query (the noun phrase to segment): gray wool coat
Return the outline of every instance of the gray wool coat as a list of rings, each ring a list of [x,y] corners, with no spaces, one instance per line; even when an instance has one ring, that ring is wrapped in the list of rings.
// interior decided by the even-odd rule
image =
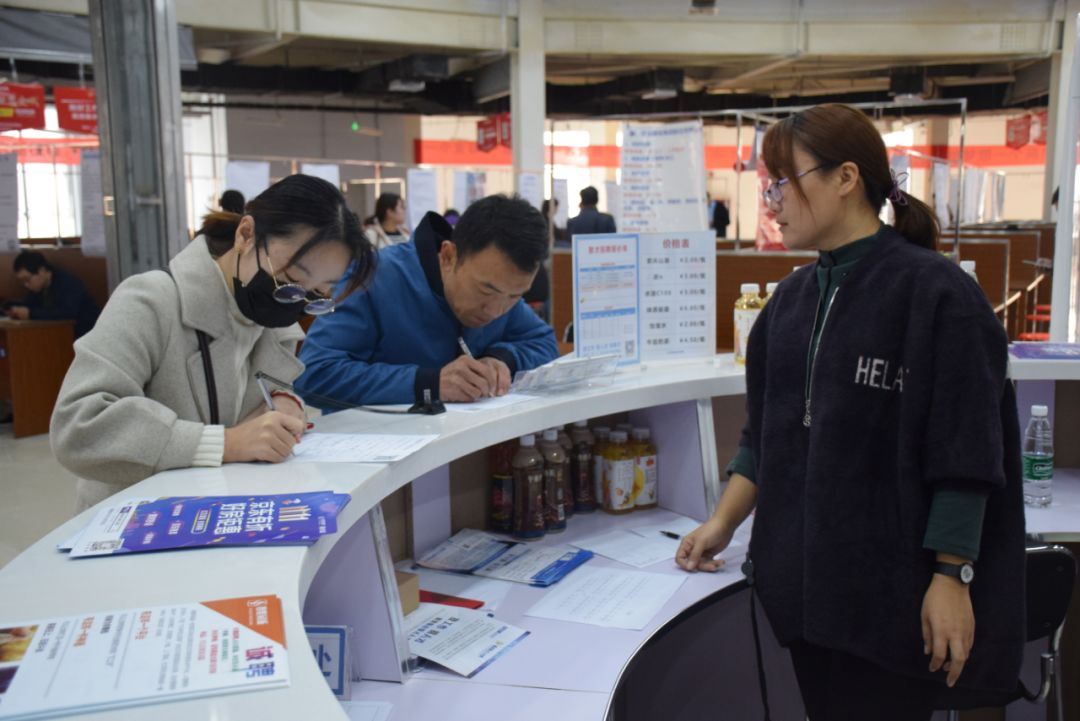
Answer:
[[[191,466],[210,415],[207,385],[195,330],[203,330],[209,337],[219,405],[220,423],[229,428],[265,403],[253,375],[260,370],[290,383],[304,370],[294,351],[304,335],[297,324],[283,329],[262,328],[244,320],[201,236],[176,255],[169,264],[172,276],[163,271],[151,271],[127,278],[117,287],[92,331],[75,342],[75,358],[61,387],[50,424],[50,440],[54,454],[65,467],[80,477],[77,509],[82,510],[159,471]]]

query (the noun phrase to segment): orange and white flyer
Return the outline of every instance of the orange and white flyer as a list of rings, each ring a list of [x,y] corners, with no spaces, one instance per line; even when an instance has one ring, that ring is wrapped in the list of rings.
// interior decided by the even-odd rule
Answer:
[[[289,671],[280,598],[270,595],[100,612],[18,623],[0,623],[0,719],[34,719],[289,685]]]

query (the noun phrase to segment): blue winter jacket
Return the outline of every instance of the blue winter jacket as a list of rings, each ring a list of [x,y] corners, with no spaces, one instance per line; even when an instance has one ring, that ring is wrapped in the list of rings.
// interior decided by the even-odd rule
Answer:
[[[440,215],[428,212],[408,242],[381,249],[373,281],[367,290],[354,293],[338,305],[335,312],[316,319],[308,333],[299,355],[307,368],[294,385],[311,404],[331,410],[335,405],[314,396],[322,396],[346,404],[412,403],[422,400],[425,388],[437,399],[440,369],[462,354],[457,340],[460,335],[476,357],[496,357],[507,364],[512,374],[534,368],[557,358],[558,351],[553,331],[521,300],[509,312],[481,328],[464,328],[453,313],[444,296],[436,253],[443,239],[449,239],[452,229]]]

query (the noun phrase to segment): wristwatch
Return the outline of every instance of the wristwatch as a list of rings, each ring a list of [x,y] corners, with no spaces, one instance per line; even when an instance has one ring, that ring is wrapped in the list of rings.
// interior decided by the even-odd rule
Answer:
[[[974,565],[970,563],[957,564],[942,562],[937,562],[934,567],[934,573],[949,576],[958,579],[964,586],[968,585],[974,580],[975,574]]]

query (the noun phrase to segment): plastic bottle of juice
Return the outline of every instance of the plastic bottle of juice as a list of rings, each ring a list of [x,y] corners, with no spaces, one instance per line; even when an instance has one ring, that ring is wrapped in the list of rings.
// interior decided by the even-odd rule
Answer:
[[[513,529],[513,501],[514,497],[513,458],[517,449],[517,442],[511,440],[488,448],[489,467],[491,478],[491,527],[493,531],[501,533],[511,533]]]
[[[573,446],[570,457],[570,470],[575,512],[580,513],[594,512],[597,504],[594,492],[595,485],[593,477],[593,449],[595,442],[593,434],[588,428],[586,421],[579,421],[574,423],[570,436]]]
[[[778,286],[778,282],[771,282],[766,284],[766,294],[762,302],[762,309],[768,303],[772,296]]]
[[[520,445],[512,460],[512,471],[514,479],[512,533],[516,539],[531,540],[545,536],[544,501],[544,459],[537,449],[534,435],[528,434],[520,438]]]
[[[606,488],[604,460],[604,452],[609,441],[611,430],[609,426],[598,426],[591,429],[595,440],[592,451],[593,465],[593,482],[594,496],[597,507],[602,509],[606,506],[605,493]]]
[[[647,508],[656,507],[658,502],[658,476],[657,453],[656,449],[650,438],[649,428],[639,427],[633,430],[633,450],[635,457],[634,504],[636,508]]]
[[[746,364],[746,347],[752,327],[758,316],[762,307],[759,284],[753,283],[743,283],[740,288],[741,295],[734,305],[734,358],[736,363]]]
[[[609,442],[604,449],[605,485],[604,499],[605,497],[604,511],[614,514],[624,514],[633,510],[634,504],[632,495],[634,483],[634,455],[627,443],[627,433],[617,430],[611,432]]]
[[[545,527],[548,532],[556,532],[565,530],[567,523],[566,507],[568,500],[565,495],[565,477],[566,456],[558,440],[557,429],[548,429],[543,432],[542,440],[539,445],[539,450],[544,460],[544,513]]]
[[[565,458],[565,464],[563,476],[564,484],[564,497],[566,500],[566,512],[567,518],[573,517],[575,511],[575,507],[573,485],[573,481],[571,473],[571,460],[573,453],[573,441],[567,432],[562,428],[557,428],[558,438],[558,442],[563,450]]]

